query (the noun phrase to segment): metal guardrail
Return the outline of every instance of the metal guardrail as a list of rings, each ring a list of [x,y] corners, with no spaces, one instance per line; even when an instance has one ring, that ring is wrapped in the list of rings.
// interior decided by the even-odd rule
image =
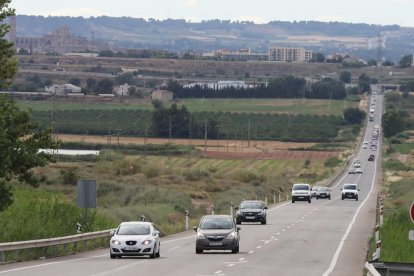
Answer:
[[[77,242],[93,240],[101,238],[110,237],[112,231],[116,229],[110,229],[106,230],[88,233],[83,234],[79,234],[63,237],[45,239],[14,242],[0,243],[0,262],[6,262],[6,252],[11,251],[15,251],[15,255],[18,256],[20,250],[36,248],[44,248],[61,245],[66,245],[72,243],[76,244]]]
[[[381,275],[371,263],[367,262],[365,264],[365,268],[368,270],[367,275],[370,276],[381,276]]]

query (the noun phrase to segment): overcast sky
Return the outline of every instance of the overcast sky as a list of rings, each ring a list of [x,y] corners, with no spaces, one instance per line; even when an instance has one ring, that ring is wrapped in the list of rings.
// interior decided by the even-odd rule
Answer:
[[[358,23],[366,23],[386,25],[393,24],[410,27],[414,27],[414,0],[283,0],[255,0],[251,1],[243,0],[12,0],[12,5],[16,10],[16,14],[54,16],[81,16],[85,17],[106,15],[117,17],[124,16],[144,18],[166,19],[166,18],[190,20],[194,22],[209,19],[242,20],[247,20],[259,23],[266,23],[273,20],[290,21],[298,20],[335,21]]]

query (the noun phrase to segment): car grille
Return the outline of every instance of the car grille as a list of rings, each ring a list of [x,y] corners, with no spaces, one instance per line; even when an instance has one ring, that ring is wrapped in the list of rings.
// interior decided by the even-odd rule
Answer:
[[[207,239],[210,241],[216,242],[217,241],[222,241],[224,238],[224,236],[207,236]]]
[[[136,241],[126,241],[126,244],[129,245],[134,245],[138,242]]]
[[[122,249],[122,252],[125,253],[138,253],[142,250],[140,249],[132,250]]]
[[[246,212],[242,214],[245,216],[255,216],[259,213],[251,212]]]

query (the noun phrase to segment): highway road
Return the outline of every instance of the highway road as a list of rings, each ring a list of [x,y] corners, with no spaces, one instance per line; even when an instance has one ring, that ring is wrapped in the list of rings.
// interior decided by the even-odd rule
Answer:
[[[380,149],[375,151],[359,148],[355,156],[362,161],[363,174],[344,174],[332,186],[332,199],[313,199],[312,203],[302,202],[286,202],[270,206],[268,212],[267,225],[253,224],[242,224],[240,250],[238,254],[227,252],[208,252],[195,255],[195,231],[189,231],[163,238],[161,244],[161,259],[135,258],[109,259],[109,249],[103,249],[50,259],[0,265],[0,275],[28,275],[32,276],[63,275],[91,275],[95,276],[114,275],[269,275],[362,275],[368,244],[375,224],[377,193],[378,195],[377,179],[380,174],[380,157],[373,162],[367,162],[369,154],[373,154],[377,157]],[[347,199],[341,201],[340,192],[343,183],[357,183],[360,189],[359,201]],[[370,142],[374,123],[380,125],[382,102],[382,96],[376,96],[375,122],[368,122],[364,139]]]

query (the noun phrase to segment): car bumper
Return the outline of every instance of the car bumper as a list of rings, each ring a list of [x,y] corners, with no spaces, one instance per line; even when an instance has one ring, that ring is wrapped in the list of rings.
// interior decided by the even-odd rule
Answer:
[[[345,198],[347,198],[355,199],[359,196],[357,194],[349,193],[345,193],[341,195]]]
[[[292,200],[297,201],[307,201],[311,199],[311,196],[309,195],[293,195],[292,198]]]
[[[328,194],[319,194],[318,197],[321,198],[327,198],[331,196]]]
[[[196,242],[196,248],[199,250],[231,250],[235,249],[238,245],[238,241],[236,239],[228,240],[224,239],[220,241],[211,241],[207,239],[197,239]]]
[[[245,222],[259,222],[267,220],[265,215],[257,215],[255,214],[251,215],[247,214],[243,214],[236,217],[237,222],[238,221]]]
[[[111,245],[110,249],[110,253],[114,255],[117,255],[121,256],[125,255],[132,256],[141,256],[153,254],[154,250],[154,246],[153,245],[149,246],[122,246],[124,245],[117,246]]]

